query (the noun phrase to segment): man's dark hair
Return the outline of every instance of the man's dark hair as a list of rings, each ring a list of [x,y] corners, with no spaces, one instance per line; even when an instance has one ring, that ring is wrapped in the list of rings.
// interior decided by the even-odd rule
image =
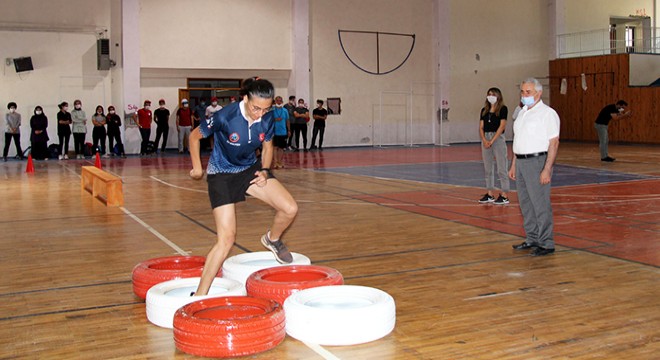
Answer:
[[[320,99],[319,98],[316,102],[318,103],[316,104],[320,104],[323,105],[324,103],[324,101]]]
[[[17,104],[14,102],[9,102],[7,106],[7,109],[13,108],[11,107],[17,108]]]
[[[627,102],[623,100],[619,100],[616,104],[617,105],[624,106],[628,106],[628,103]]]
[[[290,97],[289,95],[289,101],[294,100],[295,100],[296,96],[295,98],[295,95],[291,95]]]

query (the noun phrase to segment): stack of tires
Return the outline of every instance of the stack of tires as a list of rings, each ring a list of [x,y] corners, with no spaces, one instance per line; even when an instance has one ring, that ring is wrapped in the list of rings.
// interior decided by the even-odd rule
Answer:
[[[157,326],[173,329],[175,345],[179,350],[193,355],[211,357],[233,357],[250,355],[269,350],[281,343],[287,334],[300,341],[322,345],[350,345],[368,342],[384,337],[393,330],[395,323],[395,305],[392,296],[378,289],[359,286],[344,285],[343,275],[334,268],[312,265],[308,257],[294,252],[292,264],[279,264],[270,252],[243,253],[226,259],[217,275],[212,284],[208,294],[204,296],[191,296],[198,286],[205,260],[202,256],[175,256],[151,259],[137,265],[133,271],[133,290],[138,297],[146,300],[147,319]]]

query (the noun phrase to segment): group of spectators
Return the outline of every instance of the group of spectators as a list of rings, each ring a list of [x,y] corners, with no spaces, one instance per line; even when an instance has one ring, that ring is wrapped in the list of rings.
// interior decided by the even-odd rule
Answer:
[[[93,149],[97,149],[104,156],[109,156],[106,152],[106,137],[108,137],[110,148],[115,149],[113,145],[116,140],[117,149],[111,154],[125,156],[120,131],[121,119],[115,112],[114,106],[109,106],[107,115],[102,105],[98,105],[90,119],[94,126],[92,134],[93,144],[86,150],[87,117],[80,100],[75,100],[73,110],[69,113],[69,104],[65,101],[57,105],[59,109],[57,116],[57,135],[60,143],[47,146],[50,139],[47,129],[48,125],[48,119],[43,110],[42,106],[36,106],[30,119],[30,152],[34,160],[46,160],[53,156],[57,156],[59,160],[69,159],[69,144],[72,133],[74,140],[74,150],[77,159],[82,159],[86,155],[90,156],[94,153]],[[7,107],[8,111],[6,115],[5,143],[2,160],[6,161],[12,139],[16,148],[17,158],[21,159],[25,157],[20,142],[20,129],[22,121],[21,114],[17,111],[18,107],[15,102],[8,102]]]

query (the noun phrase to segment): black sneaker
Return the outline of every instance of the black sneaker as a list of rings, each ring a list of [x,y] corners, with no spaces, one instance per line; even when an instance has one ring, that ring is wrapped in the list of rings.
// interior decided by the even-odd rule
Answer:
[[[509,204],[509,200],[508,198],[503,196],[500,194],[496,200],[492,203],[499,205]]]
[[[609,156],[606,157],[601,159],[601,161],[608,162],[612,162],[616,160],[616,159]]]
[[[293,260],[292,255],[284,243],[280,240],[274,241],[270,241],[267,233],[261,237],[261,241],[262,245],[272,252],[275,256],[277,261],[282,264],[287,263],[291,263]]]
[[[488,194],[485,194],[479,201],[479,203],[493,203],[495,200],[496,199],[492,196]]]
[[[544,256],[553,254],[555,251],[555,249],[554,248],[548,249],[540,247],[536,247],[529,255],[532,256]]]

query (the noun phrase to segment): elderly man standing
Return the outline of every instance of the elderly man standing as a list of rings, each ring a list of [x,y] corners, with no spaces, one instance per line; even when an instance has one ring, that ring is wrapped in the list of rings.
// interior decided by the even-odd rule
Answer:
[[[523,218],[523,225],[526,235],[526,240],[522,243],[512,247],[516,250],[532,250],[530,256],[542,256],[554,253],[555,247],[553,236],[553,218],[550,197],[550,187],[553,165],[556,158],[559,144],[560,121],[556,112],[541,100],[543,88],[537,79],[530,78],[523,81],[521,85],[521,99],[523,107],[514,123],[513,160],[509,172],[509,177],[516,182],[519,202]]]

